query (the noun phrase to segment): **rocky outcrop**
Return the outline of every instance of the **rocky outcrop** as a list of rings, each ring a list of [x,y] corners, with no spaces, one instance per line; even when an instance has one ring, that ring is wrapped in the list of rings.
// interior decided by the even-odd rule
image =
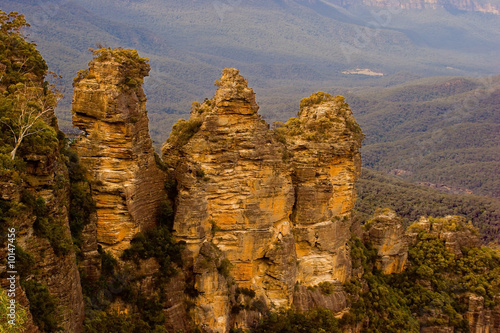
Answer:
[[[294,308],[300,311],[306,311],[312,308],[321,308],[328,309],[336,313],[342,313],[347,307],[347,298],[340,282],[328,283],[330,282],[324,282],[315,288],[307,287],[302,285],[297,287],[294,294],[294,300],[293,302]]]
[[[97,242],[116,255],[129,246],[130,240],[140,231],[155,226],[159,204],[164,198],[164,173],[157,167],[151,141],[148,131],[148,121],[146,107],[146,97],[141,86],[144,77],[150,71],[146,59],[140,58],[135,50],[111,49],[102,49],[94,52],[95,58],[89,64],[89,70],[80,72],[74,83],[73,111],[73,124],[85,133],[74,144],[74,149],[78,152],[82,163],[89,171],[89,178],[92,183],[92,195],[97,207]]]
[[[342,96],[333,97],[324,93],[317,93],[302,100],[298,118],[292,118],[288,122],[277,128],[277,134],[286,141],[286,156],[290,161],[295,192],[295,201],[293,213],[291,217],[294,228],[298,264],[297,269],[298,282],[308,285],[314,285],[326,281],[346,281],[351,275],[351,261],[348,243],[351,237],[351,213],[355,200],[355,190],[354,185],[360,173],[361,161],[359,149],[363,135]]]
[[[37,297],[38,312],[43,311],[45,299],[38,294],[41,288],[46,288],[55,307],[54,312],[50,314],[57,320],[57,325],[63,332],[83,332],[84,307],[81,284],[70,232],[67,205],[69,198],[68,172],[60,157],[56,146],[53,150],[44,155],[32,154],[24,156],[26,167],[25,183],[17,183],[17,187],[10,187],[3,199],[7,201],[10,207],[17,207],[18,213],[12,216],[10,222],[16,230],[16,269],[24,282],[17,281],[17,286],[29,287],[33,297]],[[29,303],[24,290],[18,289],[16,299],[24,306],[28,307]],[[30,315],[24,329],[30,332],[39,332]],[[6,266],[1,266],[0,271],[2,282],[7,280],[3,278],[6,271]],[[1,258],[6,258],[6,249],[2,246],[0,252]],[[1,244],[6,246],[7,242]]]
[[[282,158],[283,145],[276,141],[267,124],[261,120],[253,91],[235,69],[225,69],[214,99],[205,101],[202,105],[195,105],[189,121],[181,121],[174,128],[171,136],[163,148],[164,160],[175,168],[178,190],[174,231],[177,239],[185,241],[196,259],[204,248],[217,247],[231,263],[231,275],[239,286],[254,289],[258,295],[266,295],[268,302],[278,306],[290,306],[295,279],[295,248],[290,220],[294,199],[290,172]],[[205,323],[217,332],[227,332],[229,311],[224,283],[216,269],[202,274],[198,260],[194,270],[198,277],[197,288],[203,294],[198,304],[200,311],[197,316],[199,323]],[[206,254],[200,262],[207,261]]]
[[[300,118],[272,132],[259,115],[253,91],[236,69],[225,69],[221,79],[215,82],[219,87],[214,97],[201,104],[194,103],[189,121],[181,120],[174,127],[170,137],[162,148],[163,159],[175,172],[178,192],[174,225],[176,239],[185,241],[195,260],[196,289],[202,294],[197,300],[196,322],[206,324],[215,332],[226,332],[229,328],[230,318],[227,279],[211,266],[200,269],[207,261],[208,249],[226,259],[229,267],[229,278],[242,288],[250,289],[270,308],[288,307],[292,305],[296,282],[310,287],[324,281],[344,281],[349,275],[350,211],[354,202],[354,183],[359,172],[360,162],[358,150],[362,136],[357,125],[343,99],[329,96],[303,108]],[[316,136],[317,140],[310,143],[304,133]],[[321,133],[327,128],[328,134]]]
[[[418,234],[423,231],[431,234],[444,241],[446,247],[454,253],[457,258],[462,256],[461,248],[470,248],[479,247],[480,245],[479,233],[473,226],[465,221],[465,218],[458,216],[447,216],[443,218],[432,218],[422,217],[408,228],[407,234],[412,244],[416,242]]]
[[[484,298],[481,296],[471,294],[467,296],[466,305],[467,303],[467,311],[465,316],[469,323],[469,328],[471,333],[496,332],[500,332],[500,297],[498,296],[495,297],[495,301],[497,305],[491,309],[485,308],[484,303]]]
[[[404,270],[408,257],[409,242],[407,237],[401,220],[394,211],[386,209],[381,211],[373,218],[365,224],[365,241],[369,241],[377,252],[377,256],[375,264],[376,268],[386,274],[400,273]]]

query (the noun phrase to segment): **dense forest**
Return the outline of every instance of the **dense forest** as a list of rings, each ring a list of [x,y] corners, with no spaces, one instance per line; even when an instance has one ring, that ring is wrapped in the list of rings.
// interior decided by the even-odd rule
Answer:
[[[500,107],[500,76],[492,76],[479,79],[465,78],[433,78],[423,79],[384,89],[375,88],[346,97],[366,135],[362,152],[365,167],[399,175],[409,181],[445,185],[460,192],[499,198],[500,142],[500,120],[498,111]]]
[[[445,193],[428,187],[410,183],[398,177],[388,175],[365,167],[357,184],[358,196],[356,203],[355,212],[360,220],[364,223],[380,208],[392,208],[403,220],[404,224],[408,225],[422,216],[428,216],[443,217],[447,215],[461,215],[471,222],[480,230],[482,242],[486,244],[491,242],[498,243],[500,239],[500,201],[493,198],[469,195]]]

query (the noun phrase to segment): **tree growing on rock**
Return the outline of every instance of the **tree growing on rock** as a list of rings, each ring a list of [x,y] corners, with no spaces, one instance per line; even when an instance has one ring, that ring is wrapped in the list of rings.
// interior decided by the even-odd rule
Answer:
[[[56,91],[54,87],[49,88],[36,86],[37,85],[18,84],[16,90],[11,96],[10,100],[11,108],[8,109],[0,120],[11,132],[14,138],[14,146],[10,154],[13,161],[15,159],[16,153],[23,140],[27,137],[38,133],[47,129],[46,125],[42,121],[48,119],[53,113],[58,101],[61,99],[61,94]]]
[[[42,132],[48,128],[44,121],[50,123],[54,115],[54,109],[61,97],[59,91],[45,80],[47,73],[47,65],[37,50],[34,43],[25,41],[26,36],[22,32],[23,28],[30,27],[22,15],[14,12],[7,14],[0,10],[0,127],[5,132],[4,142],[11,145],[10,156],[14,161],[17,152],[24,139],[29,136]]]

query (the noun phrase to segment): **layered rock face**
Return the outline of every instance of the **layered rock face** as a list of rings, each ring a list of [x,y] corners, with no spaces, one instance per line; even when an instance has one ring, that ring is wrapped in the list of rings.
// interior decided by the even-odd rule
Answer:
[[[214,332],[226,332],[229,328],[229,299],[227,283],[207,262],[216,262],[220,272],[221,259],[230,262],[230,276],[239,287],[252,289],[268,307],[288,307],[293,303],[295,284],[314,285],[324,281],[344,281],[349,275],[350,210],[354,201],[353,185],[359,171],[359,149],[361,137],[347,142],[342,141],[353,133],[345,126],[351,111],[345,110],[341,116],[339,102],[331,97],[301,112],[301,118],[274,131],[260,118],[253,91],[236,69],[224,69],[215,97],[200,104],[194,104],[190,119],[176,124],[170,137],[162,149],[164,161],[175,170],[178,187],[174,232],[177,239],[186,242],[195,259],[195,286],[201,295],[198,299],[195,322],[207,324]],[[339,125],[323,138],[320,129],[308,129],[309,118],[322,122],[323,118],[337,119]],[[296,130],[295,125],[307,132],[322,136],[317,142],[310,143]]]
[[[497,305],[491,309],[485,308],[484,303],[484,297],[472,294],[467,296],[467,309],[466,318],[469,323],[470,332],[475,333],[492,332],[500,332],[500,297],[498,296],[495,297],[495,301]]]
[[[376,267],[385,274],[401,273],[404,269],[407,262],[408,256],[409,240],[405,233],[405,230],[400,219],[393,211],[387,209],[380,212],[365,225],[366,232],[365,236],[377,251]]]
[[[203,259],[207,260],[207,241],[219,248],[232,265],[231,271],[236,283],[243,287],[252,288],[277,306],[290,305],[295,279],[295,248],[290,220],[294,199],[293,189],[290,172],[282,158],[282,144],[277,143],[266,123],[261,120],[253,91],[235,69],[225,69],[219,83],[219,88],[213,99],[193,109],[190,121],[176,124],[171,137],[163,147],[164,160],[170,164],[175,163],[173,159],[178,158],[175,168],[178,185],[177,206],[174,227],[176,237],[186,242],[194,257],[203,249]],[[229,303],[226,284],[221,286],[217,272],[212,270],[212,274],[198,274],[195,287],[201,292],[200,303],[197,321],[204,323],[216,331],[225,332],[228,328]],[[200,129],[182,146],[180,140],[197,123]],[[200,263],[194,267],[199,270]]]
[[[89,64],[89,69],[80,73],[74,82],[73,111],[73,124],[85,133],[74,144],[74,148],[79,154],[82,164],[87,167],[92,184],[92,195],[97,205],[97,241],[105,248],[116,254],[127,248],[133,236],[140,231],[154,226],[160,201],[164,198],[164,175],[156,165],[152,143],[148,131],[148,121],[146,107],[146,97],[141,86],[143,79],[149,72],[149,66],[146,61],[138,56],[136,51],[119,49],[115,50],[102,49],[94,52],[96,56]]]
[[[316,93],[310,97],[302,100],[298,119],[294,117],[276,131],[285,138],[291,167],[293,183],[295,188],[295,202],[292,220],[294,227],[298,264],[298,281],[307,285],[313,285],[326,281],[345,281],[350,277],[351,261],[348,243],[351,236],[351,211],[355,202],[355,182],[360,174],[361,158],[358,150],[363,136],[359,127],[356,123],[348,106],[342,96],[333,97],[324,93]]]
[[[26,167],[26,178],[27,182],[21,185],[9,182],[2,187],[9,190],[2,193],[2,199],[7,201],[19,210],[19,214],[11,221],[16,230],[16,240],[18,248],[16,250],[16,268],[20,270],[21,265],[28,265],[26,272],[17,272],[23,275],[24,283],[30,286],[32,294],[35,288],[46,287],[52,298],[55,309],[54,315],[61,330],[65,332],[83,332],[84,307],[80,277],[76,261],[69,225],[69,214],[67,208],[69,197],[68,172],[59,155],[57,148],[46,154],[33,154],[24,156]],[[26,290],[19,289],[20,283],[19,278],[17,282],[16,300],[22,305],[26,307],[30,305],[25,295]],[[39,332],[30,315],[24,327],[27,332]],[[7,241],[0,249],[1,258],[7,258]],[[0,271],[2,285],[8,281],[4,277],[6,266],[1,266]],[[19,246],[25,254],[21,255]]]

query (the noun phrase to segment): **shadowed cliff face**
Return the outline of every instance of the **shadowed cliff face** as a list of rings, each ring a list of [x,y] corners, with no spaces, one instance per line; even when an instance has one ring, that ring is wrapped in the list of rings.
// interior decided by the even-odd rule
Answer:
[[[164,195],[164,175],[156,166],[152,143],[148,131],[148,121],[146,109],[146,97],[141,86],[144,77],[150,71],[146,59],[139,58],[136,51],[119,49],[115,50],[102,49],[94,52],[96,58],[89,63],[89,69],[79,73],[74,84],[73,109],[73,124],[85,133],[75,142],[74,147],[81,158],[82,164],[88,168],[92,185],[92,194],[97,206],[97,241],[103,246],[116,254],[127,248],[133,236],[142,230],[152,227],[155,223],[159,204]]]
[[[253,92],[236,69],[225,69],[221,79],[215,82],[219,87],[214,97],[200,105],[195,103],[189,120],[177,123],[162,149],[164,161],[174,169],[178,185],[178,192],[174,231],[177,239],[185,241],[196,259],[201,251],[206,253],[208,243],[219,251],[231,264],[230,272],[238,286],[253,289],[259,298],[272,307],[290,307],[293,301],[295,290],[307,293],[307,289],[295,288],[295,284],[314,285],[324,281],[344,281],[350,274],[350,258],[347,244],[350,238],[350,211],[354,202],[354,183],[359,172],[359,148],[362,135],[353,135],[348,127],[354,120],[343,99],[329,97],[303,109],[299,118],[274,131],[260,117]],[[229,317],[227,286],[220,283],[220,276],[205,273],[197,275],[195,286],[201,294],[198,300],[195,322],[206,324],[217,332],[228,331]],[[302,304],[303,309],[314,304]],[[334,128],[330,127],[331,123],[339,124]],[[302,300],[312,296],[298,297]]]
[[[62,159],[57,146],[42,152],[22,156],[26,165],[24,182],[12,181],[5,182],[5,175],[2,179],[2,203],[8,202],[11,207],[17,207],[18,213],[12,216],[10,222],[16,231],[16,269],[18,270],[16,286],[16,302],[32,311],[43,312],[47,304],[39,292],[40,288],[46,288],[50,295],[53,312],[49,314],[57,321],[56,326],[65,332],[83,332],[84,305],[79,271],[77,265],[70,232],[68,207],[69,195],[69,186],[68,171]],[[36,327],[37,322],[44,321],[30,315],[23,327],[27,332],[41,332],[43,327]],[[8,289],[6,275],[7,265],[1,265],[0,272],[2,288]],[[0,256],[7,259],[7,241],[0,246]],[[27,296],[29,292],[31,301],[36,300],[37,304],[30,304]]]

